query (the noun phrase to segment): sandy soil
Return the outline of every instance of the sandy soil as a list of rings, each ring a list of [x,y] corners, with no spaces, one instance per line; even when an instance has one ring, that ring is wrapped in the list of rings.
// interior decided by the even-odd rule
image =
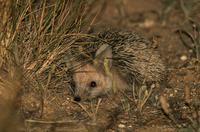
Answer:
[[[90,102],[83,102],[79,103],[72,101],[73,98],[68,87],[67,76],[63,78],[63,85],[51,84],[50,88],[46,90],[45,95],[42,94],[36,90],[31,90],[26,87],[20,97],[21,99],[20,108],[19,112],[25,121],[24,128],[30,132],[57,131],[57,132],[86,131],[108,131],[112,132],[117,131],[123,132],[128,131],[147,132],[154,131],[158,132],[189,131],[199,131],[200,113],[200,64],[192,50],[184,46],[177,31],[179,29],[184,29],[191,33],[193,32],[192,25],[185,16],[184,12],[180,6],[179,2],[175,2],[170,5],[165,4],[162,0],[115,0],[111,1],[107,1],[102,13],[97,18],[93,24],[97,31],[106,25],[107,27],[111,26],[138,32],[154,42],[167,66],[167,71],[168,75],[163,83],[158,89],[155,89],[142,108],[140,107],[139,103],[140,99],[134,99],[131,91],[120,93]],[[196,2],[190,10],[191,19],[197,22],[200,22],[200,2]],[[162,106],[161,108],[160,96],[164,97],[165,100],[164,105],[169,105],[167,112]],[[187,37],[185,37],[188,43],[191,43]]]

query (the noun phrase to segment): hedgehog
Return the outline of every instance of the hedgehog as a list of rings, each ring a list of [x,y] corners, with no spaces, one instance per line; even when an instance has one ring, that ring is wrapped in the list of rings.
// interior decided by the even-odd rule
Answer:
[[[75,70],[73,74],[74,90],[74,100],[77,101],[85,100],[89,100],[100,97],[107,94],[111,91],[117,91],[126,89],[130,87],[134,84],[139,85],[143,83],[148,83],[160,82],[164,79],[165,75],[165,65],[158,52],[154,47],[152,42],[139,35],[138,33],[130,31],[109,30],[105,30],[98,33],[94,39],[89,40],[88,44],[82,46],[82,52],[85,51],[82,55],[82,60],[90,60],[89,62],[80,64],[81,66]],[[86,58],[89,56],[90,59]],[[80,63],[79,61],[75,63]]]

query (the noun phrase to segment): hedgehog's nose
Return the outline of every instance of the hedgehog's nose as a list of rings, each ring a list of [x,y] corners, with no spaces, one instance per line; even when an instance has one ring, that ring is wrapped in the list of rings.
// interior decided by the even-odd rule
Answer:
[[[75,96],[74,99],[74,101],[80,102],[81,101],[81,97],[79,96]]]

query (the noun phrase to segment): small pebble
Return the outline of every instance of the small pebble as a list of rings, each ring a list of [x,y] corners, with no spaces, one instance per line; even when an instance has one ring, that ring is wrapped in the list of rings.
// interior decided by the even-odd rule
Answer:
[[[183,55],[179,58],[183,61],[186,61],[187,60],[187,56],[185,55]]]
[[[132,128],[132,125],[127,126],[130,128]]]
[[[145,22],[139,25],[140,27],[149,28],[154,26],[155,25],[155,21],[153,20],[147,19],[144,21]]]
[[[123,120],[119,121],[122,123],[126,123],[128,121]]]
[[[193,49],[192,51],[190,48],[189,53],[193,53]]]
[[[118,127],[121,128],[125,128],[125,125],[123,124],[119,124]]]

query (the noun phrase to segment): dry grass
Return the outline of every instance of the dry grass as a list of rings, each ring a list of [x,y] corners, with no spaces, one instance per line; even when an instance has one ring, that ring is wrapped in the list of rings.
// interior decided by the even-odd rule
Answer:
[[[200,27],[199,23],[196,22],[192,20],[190,20],[189,23],[192,28],[192,32],[186,31],[188,30],[182,29],[178,30],[180,38],[182,42],[185,47],[192,50],[192,51],[195,55],[198,61],[199,59],[200,61]]]
[[[0,8],[1,10],[0,17],[0,39],[0,90],[2,103],[0,107],[5,107],[5,109],[11,109],[9,104],[13,104],[18,92],[23,89],[39,91],[45,99],[45,91],[56,84],[57,87],[67,84],[62,84],[70,81],[70,79],[67,75],[67,73],[72,66],[68,63],[76,57],[70,54],[70,50],[75,42],[80,39],[88,36],[83,32],[88,30],[95,18],[88,14],[92,9],[96,1],[76,0],[48,1],[44,0],[40,1],[22,0],[15,1],[9,0],[0,0]],[[1,123],[7,118],[11,121],[10,116],[6,116],[0,120]],[[5,114],[2,110],[0,114],[10,115],[10,112]],[[4,129],[4,126],[10,124],[3,124],[0,128]],[[65,78],[65,82],[62,82],[63,78]]]

